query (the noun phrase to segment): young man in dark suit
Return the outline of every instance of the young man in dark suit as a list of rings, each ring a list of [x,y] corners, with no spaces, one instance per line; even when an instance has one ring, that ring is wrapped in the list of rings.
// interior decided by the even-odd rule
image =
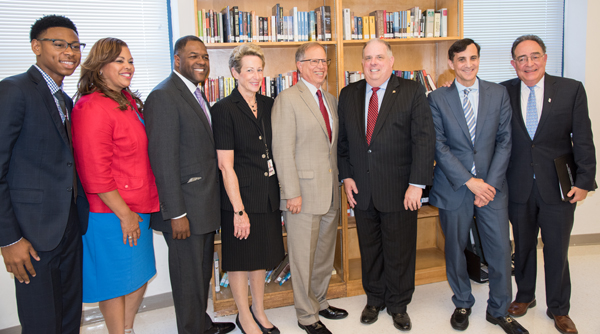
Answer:
[[[78,182],[75,170],[70,130],[70,113],[74,103],[62,90],[64,77],[72,74],[80,63],[81,51],[85,45],[80,43],[75,25],[66,17],[52,15],[43,17],[34,23],[30,32],[31,47],[36,57],[36,64],[26,72],[0,81],[0,245],[7,271],[14,273],[18,311],[23,333],[79,333],[82,305],[81,276],[82,254],[81,232],[85,230],[85,226],[81,226],[76,204]],[[77,203],[84,209],[86,203],[83,191],[79,189],[80,199]]]
[[[340,178],[343,182],[350,206],[355,210],[361,258],[363,287],[367,295],[367,303],[361,315],[361,323],[372,324],[377,320],[379,311],[387,307],[396,328],[400,330],[411,330],[411,320],[406,311],[414,290],[418,209],[421,205],[422,187],[432,184],[435,135],[431,113],[423,86],[413,81],[402,79],[392,74],[394,59],[390,45],[380,38],[368,41],[363,49],[362,63],[366,79],[349,85],[341,91],[338,110],[339,114],[338,164]]]
[[[513,110],[512,125],[512,151],[507,174],[509,189],[509,217],[512,224],[515,243],[515,275],[518,291],[509,309],[509,313],[516,317],[523,316],[528,309],[536,305],[535,293],[536,279],[537,237],[540,230],[544,248],[545,278],[547,315],[555,321],[555,327],[562,333],[578,333],[575,325],[569,316],[571,286],[568,261],[568,248],[577,202],[586,198],[588,192],[595,189],[596,158],[585,90],[582,83],[574,80],[550,75],[545,72],[547,57],[545,45],[541,39],[534,35],[525,35],[516,39],[512,47],[512,64],[519,77],[502,83],[508,90]],[[573,155],[576,167],[574,185],[568,193],[570,200],[562,202],[554,159],[568,154]]]
[[[507,314],[511,298],[511,280],[508,208],[508,190],[505,173],[509,163],[511,144],[511,108],[507,91],[503,86],[477,78],[480,60],[480,46],[471,39],[462,39],[455,42],[448,50],[448,65],[455,73],[456,78],[450,87],[441,87],[430,94],[429,99],[436,132],[436,165],[430,199],[431,204],[439,208],[440,222],[446,238],[445,249],[447,278],[454,294],[452,300],[456,308],[451,318],[451,326],[457,330],[466,330],[469,324],[468,319],[475,301],[471,289],[464,252],[469,241],[469,233],[475,215],[482,246],[488,263],[490,288],[486,317],[489,322],[500,325],[506,333],[529,333]]]
[[[218,333],[228,333],[236,327],[233,323],[213,323],[206,312],[211,275],[215,232],[220,227],[220,198],[217,159],[212,130],[208,103],[199,85],[204,83],[209,73],[209,55],[203,42],[197,36],[185,36],[177,40],[174,49],[174,72],[156,87],[147,98],[144,111],[146,128],[149,142],[149,157],[156,179],[161,211],[151,217],[151,227],[162,232],[169,248],[169,269],[179,334]]]

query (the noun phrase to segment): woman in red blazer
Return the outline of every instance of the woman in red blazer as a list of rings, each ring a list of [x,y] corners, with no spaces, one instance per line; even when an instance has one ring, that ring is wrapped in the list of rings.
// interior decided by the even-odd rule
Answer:
[[[95,43],[82,67],[78,90],[78,100],[72,112],[72,127],[74,152],[77,170],[90,204],[89,230],[83,237],[84,252],[83,275],[83,301],[87,303],[98,302],[110,333],[133,333],[133,321],[144,294],[148,280],[156,274],[152,237],[149,227],[150,213],[159,211],[158,195],[148,156],[148,142],[141,110],[143,105],[138,95],[130,90],[129,86],[134,73],[133,59],[127,46],[123,41],[113,38],[104,38]]]

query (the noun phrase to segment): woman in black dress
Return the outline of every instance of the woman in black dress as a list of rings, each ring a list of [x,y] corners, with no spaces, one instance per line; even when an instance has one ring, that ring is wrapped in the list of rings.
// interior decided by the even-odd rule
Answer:
[[[229,60],[229,67],[232,74],[238,82],[238,87],[227,97],[218,102],[211,110],[215,142],[222,179],[221,199],[222,219],[222,268],[227,271],[231,288],[239,313],[236,322],[242,333],[254,334],[259,333],[280,333],[268,319],[264,311],[264,285],[266,269],[274,268],[284,256],[279,203],[279,187],[271,152],[271,112],[273,100],[258,93],[263,80],[264,54],[256,44],[243,44],[233,50]],[[253,305],[249,309],[248,302],[248,279],[250,283]]]

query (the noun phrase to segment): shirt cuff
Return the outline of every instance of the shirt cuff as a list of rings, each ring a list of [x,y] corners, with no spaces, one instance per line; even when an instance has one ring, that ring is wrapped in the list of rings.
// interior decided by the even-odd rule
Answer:
[[[8,247],[14,245],[19,242],[24,238],[22,236],[21,238],[14,242],[10,244],[4,246],[0,246],[0,248],[3,248]]]
[[[184,213],[184,214],[177,217],[171,218],[174,219],[179,219],[185,217],[186,217],[187,213]]]
[[[408,184],[410,185],[421,188],[421,189],[425,189],[427,187],[424,185],[422,185],[410,183]]]

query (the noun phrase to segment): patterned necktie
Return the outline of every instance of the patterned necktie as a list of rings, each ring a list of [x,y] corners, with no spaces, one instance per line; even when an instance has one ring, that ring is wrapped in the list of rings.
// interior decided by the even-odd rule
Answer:
[[[476,130],[476,120],[473,108],[470,101],[468,97],[469,93],[473,89],[467,88],[464,91],[464,96],[462,104],[466,121],[468,126],[469,131],[472,144],[474,145]],[[474,161],[470,172],[474,175],[476,174],[475,164]]]
[[[73,154],[72,136],[71,125],[70,119],[68,115],[68,111],[62,91],[63,90],[58,90],[54,95],[57,99],[61,108],[59,111],[64,124],[68,139],[71,152]],[[75,202],[77,198],[77,178],[76,169],[73,163],[73,197]]]
[[[529,87],[530,93],[528,98],[526,116],[526,127],[529,135],[531,139],[533,139],[538,125],[538,117],[537,110],[535,93],[535,89],[536,85]]]
[[[318,97],[320,110],[324,119],[326,126],[330,143],[331,143],[332,138],[331,125],[330,127],[329,117],[323,100],[321,91],[319,90],[318,89],[316,93]]]
[[[203,99],[202,94],[200,88],[198,87],[194,92],[194,94],[199,103],[201,107],[204,112],[210,127],[212,131],[212,126],[211,119],[209,115],[208,109],[205,102],[204,97]]]
[[[377,87],[372,87],[372,94],[369,102],[367,118],[367,124],[366,139],[368,146],[370,143],[374,128],[377,120],[378,114],[378,107],[379,109],[377,91],[381,88]]]

